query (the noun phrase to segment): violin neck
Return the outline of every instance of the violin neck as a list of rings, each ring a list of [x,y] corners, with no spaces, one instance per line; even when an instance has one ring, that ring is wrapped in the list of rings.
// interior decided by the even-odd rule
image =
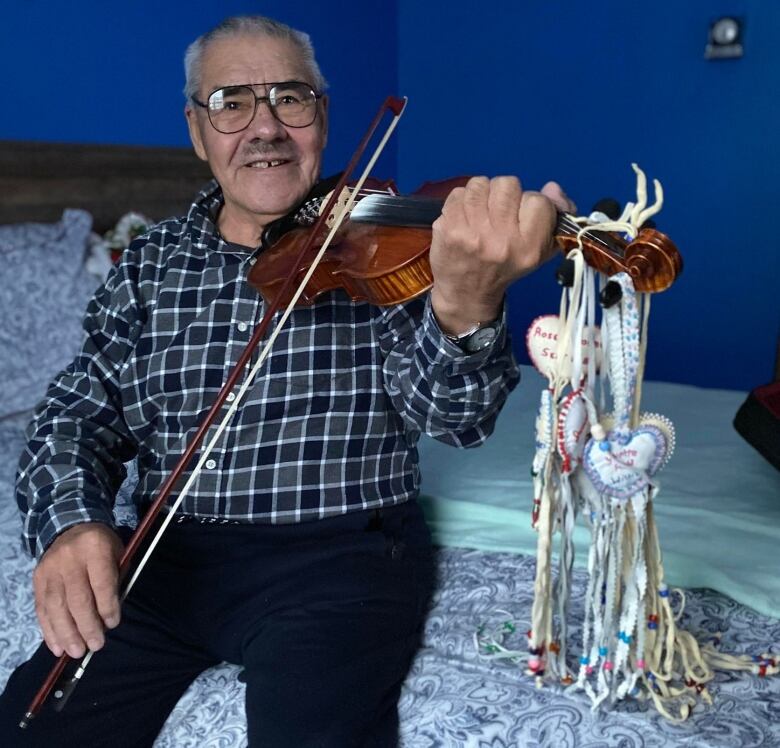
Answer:
[[[407,196],[375,194],[363,198],[356,203],[350,214],[350,220],[359,223],[370,223],[391,226],[429,228],[440,215],[444,200],[420,196]],[[579,227],[572,220],[570,215],[559,210],[555,234],[576,234]]]
[[[417,196],[406,196],[377,194],[364,197],[357,202],[350,213],[350,221],[358,223],[368,223],[391,226],[429,228],[440,215],[444,201],[440,199]]]

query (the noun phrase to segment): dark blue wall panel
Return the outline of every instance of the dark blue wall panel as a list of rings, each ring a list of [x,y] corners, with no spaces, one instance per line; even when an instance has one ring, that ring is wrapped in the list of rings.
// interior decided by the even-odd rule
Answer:
[[[352,6],[311,2],[220,0],[102,2],[86,0],[65,3],[54,0],[27,0],[4,3],[0,25],[0,87],[3,104],[0,108],[0,139],[133,144],[189,145],[183,113],[183,52],[192,40],[230,14],[264,13],[310,33],[323,71],[331,86],[331,135],[325,161],[326,171],[342,168],[383,98],[397,89],[397,12],[395,0],[369,0],[356,12]],[[391,144],[385,170],[395,169],[395,144]]]
[[[518,174],[530,189],[552,178],[562,182],[583,209],[605,195],[631,199],[634,186],[631,160],[662,181],[668,197],[658,224],[675,240],[685,257],[686,271],[675,287],[654,299],[648,360],[648,376],[714,386],[749,388],[770,379],[778,331],[780,242],[772,229],[780,174],[780,61],[776,37],[780,30],[780,3],[763,0],[642,0],[637,3],[521,0],[477,4],[468,0],[371,0],[360,5],[270,0],[261,4],[244,0],[116,3],[29,0],[5,4],[0,30],[1,139],[184,145],[188,142],[182,113],[182,54],[190,40],[228,14],[262,11],[310,32],[331,88],[331,137],[325,161],[327,172],[342,167],[380,101],[389,93],[407,93],[411,104],[378,174],[387,177],[397,171],[401,187],[411,189],[422,180],[461,174]],[[551,266],[516,284],[511,293],[512,322],[518,342],[532,317],[558,308]],[[708,62],[703,59],[708,22],[719,14],[736,14],[745,18],[745,57],[738,61]]]
[[[549,178],[561,181],[583,210],[605,195],[631,200],[634,193],[633,160],[664,184],[667,205],[656,221],[678,245],[685,259],[685,273],[673,288],[653,299],[647,376],[711,386],[749,388],[770,380],[778,334],[780,240],[771,225],[777,212],[780,172],[780,3],[761,0],[660,0],[589,2],[573,0],[476,3],[465,0],[399,1],[399,83],[411,102],[400,133],[399,160],[402,187],[411,190],[420,180],[462,174],[518,174],[528,188],[537,188]],[[558,295],[551,267],[515,285],[511,293],[513,323],[519,350],[528,322],[539,313],[557,311]],[[709,21],[721,14],[740,15],[745,21],[745,55],[741,60],[713,62],[703,60]]]

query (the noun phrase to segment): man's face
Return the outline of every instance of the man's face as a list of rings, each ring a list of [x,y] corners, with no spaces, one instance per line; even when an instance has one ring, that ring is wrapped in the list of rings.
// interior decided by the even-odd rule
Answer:
[[[304,128],[287,127],[275,118],[266,104],[260,103],[249,127],[237,133],[223,135],[212,127],[205,109],[188,104],[185,110],[191,138],[197,155],[208,163],[223,191],[225,203],[218,220],[223,236],[232,241],[252,245],[258,241],[263,226],[284,215],[301,202],[319,177],[322,153],[327,135],[326,100],[322,99],[316,104],[319,108],[315,122]],[[311,75],[301,61],[297,48],[291,42],[257,35],[231,37],[212,42],[206,49],[202,61],[202,79],[197,98],[205,102],[211,92],[223,86],[297,80],[310,83]],[[263,89],[254,89],[258,95],[263,95]]]

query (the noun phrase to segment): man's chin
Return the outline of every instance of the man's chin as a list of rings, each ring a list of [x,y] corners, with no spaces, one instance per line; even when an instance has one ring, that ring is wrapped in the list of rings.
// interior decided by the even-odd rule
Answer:
[[[253,212],[264,214],[285,215],[299,205],[310,191],[310,186],[303,184],[299,174],[294,174],[284,167],[275,167],[263,169],[245,167],[247,174],[242,174],[242,181],[241,188],[238,192],[244,203],[251,207]]]

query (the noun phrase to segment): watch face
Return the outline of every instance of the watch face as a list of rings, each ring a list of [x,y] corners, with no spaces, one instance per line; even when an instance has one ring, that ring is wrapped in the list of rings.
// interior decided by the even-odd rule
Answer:
[[[482,350],[492,344],[496,338],[497,333],[495,327],[485,327],[475,331],[464,343],[464,349],[469,352],[476,352]]]

